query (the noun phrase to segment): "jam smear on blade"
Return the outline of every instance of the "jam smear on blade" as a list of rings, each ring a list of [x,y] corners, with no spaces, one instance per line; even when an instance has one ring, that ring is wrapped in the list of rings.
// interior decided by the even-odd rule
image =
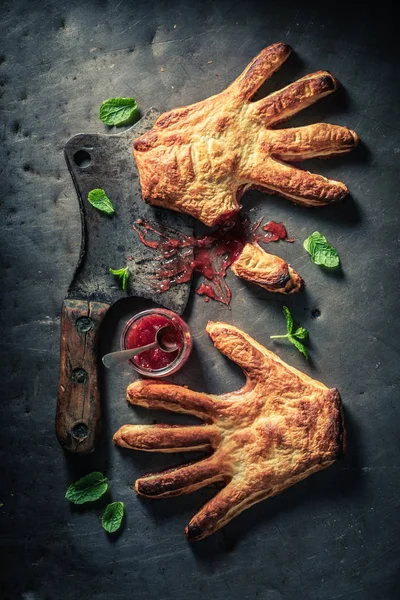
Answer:
[[[125,340],[125,345],[126,349],[131,349],[140,347],[154,342],[157,331],[166,325],[170,326],[165,335],[169,337],[163,341],[169,344],[177,344],[177,350],[172,352],[165,352],[160,348],[156,348],[142,352],[131,359],[133,363],[143,368],[154,370],[160,370],[170,365],[177,357],[183,345],[182,333],[178,327],[168,319],[161,315],[151,315],[145,316],[134,323],[127,333]]]
[[[294,238],[289,238],[284,224],[270,221],[262,226],[263,218],[259,218],[255,223],[251,223],[248,217],[235,214],[231,219],[227,219],[212,233],[197,238],[186,235],[167,226],[155,224],[139,219],[133,227],[144,245],[160,252],[160,268],[154,275],[154,287],[163,293],[172,286],[190,281],[193,273],[197,273],[204,278],[195,290],[197,294],[213,299],[229,306],[231,298],[231,291],[225,280],[227,270],[239,256],[246,242],[268,243],[282,240],[293,243]]]

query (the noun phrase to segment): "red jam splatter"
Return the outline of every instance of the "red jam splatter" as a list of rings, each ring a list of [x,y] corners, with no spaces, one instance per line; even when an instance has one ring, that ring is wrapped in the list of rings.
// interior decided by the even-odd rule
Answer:
[[[286,227],[282,223],[278,223],[273,221],[270,221],[262,227],[263,230],[271,235],[268,241],[273,242],[271,241],[276,241],[283,240],[289,242],[294,242],[294,238],[288,238]],[[266,241],[265,239],[261,241]]]
[[[239,256],[246,242],[268,243],[282,240],[293,242],[293,238],[288,238],[284,224],[271,221],[261,227],[263,218],[258,219],[253,225],[247,217],[238,217],[236,212],[233,218],[225,220],[213,233],[197,238],[189,236],[166,226],[154,225],[139,218],[133,227],[143,244],[160,252],[159,260],[163,262],[154,278],[155,282],[154,287],[163,293],[172,286],[190,281],[193,273],[197,273],[204,278],[195,291],[200,295],[204,295],[208,302],[210,298],[229,306],[231,298],[231,291],[225,280],[227,269]]]
[[[137,365],[143,368],[154,370],[162,369],[170,365],[177,357],[183,345],[183,338],[179,327],[168,319],[161,315],[151,315],[145,316],[134,323],[127,333],[125,339],[125,345],[126,349],[137,348],[154,342],[157,331],[162,327],[166,325],[172,326],[167,333],[168,339],[163,339],[164,342],[170,344],[175,343],[179,346],[177,350],[169,353],[157,348],[140,353],[131,360]]]

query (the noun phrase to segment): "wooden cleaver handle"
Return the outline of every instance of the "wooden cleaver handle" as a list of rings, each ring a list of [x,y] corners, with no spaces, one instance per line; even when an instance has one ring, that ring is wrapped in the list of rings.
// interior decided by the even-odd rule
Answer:
[[[100,396],[98,383],[97,360],[96,348],[99,328],[102,321],[109,308],[109,304],[80,300],[66,299],[63,304],[61,318],[60,369],[60,373],[56,417],[56,431],[59,442],[64,449],[75,454],[82,454],[92,452],[95,448],[99,438],[101,422]]]

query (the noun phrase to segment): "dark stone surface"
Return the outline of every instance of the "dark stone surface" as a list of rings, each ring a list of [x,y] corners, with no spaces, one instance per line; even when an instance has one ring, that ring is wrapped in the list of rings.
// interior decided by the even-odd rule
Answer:
[[[1,325],[2,412],[1,461],[1,598],[31,600],[93,598],[101,600],[133,597],[138,600],[220,599],[393,600],[398,599],[399,547],[399,341],[398,298],[399,211],[398,207],[399,97],[397,22],[388,2],[377,5],[306,3],[208,0],[202,2],[50,1],[41,6],[22,0],[2,3],[0,77],[2,114]],[[308,283],[305,293],[283,300],[229,277],[235,291],[231,311],[197,297],[190,300],[187,315],[195,337],[195,350],[188,367],[174,378],[202,390],[225,391],[239,385],[243,376],[213,349],[203,330],[209,318],[236,323],[280,354],[283,359],[342,392],[348,435],[348,455],[343,461],[248,511],[206,541],[189,546],[182,531],[196,510],[216,490],[206,490],[187,497],[156,502],[140,501],[128,487],[139,474],[183,461],[185,456],[145,455],[119,451],[111,445],[111,434],[124,422],[178,419],[129,409],[124,400],[124,390],[134,375],[128,369],[103,375],[106,423],[104,443],[98,455],[76,459],[64,456],[54,436],[54,416],[58,377],[59,311],[79,255],[80,229],[78,202],[62,153],[65,142],[77,132],[107,132],[96,116],[101,101],[110,96],[135,96],[143,112],[153,105],[162,110],[197,101],[224,88],[262,47],[281,39],[291,44],[296,52],[267,87],[271,90],[315,69],[329,69],[345,87],[292,120],[292,124],[325,120],[355,128],[364,142],[353,154],[325,162],[312,161],[305,167],[347,182],[352,195],[343,205],[317,210],[303,210],[282,199],[253,193],[244,202],[276,220],[283,220],[298,242],[274,246],[273,250],[291,262]],[[69,482],[95,468],[105,471],[110,479],[110,498],[126,502],[126,520],[120,536],[108,537],[98,521],[105,503],[76,509],[63,498]],[[287,345],[270,342],[269,335],[283,330],[282,302],[291,307],[296,318],[310,330],[312,359],[308,364]],[[311,264],[300,243],[313,230],[320,230],[340,250],[342,275],[333,276]],[[120,303],[107,315],[101,350],[118,348],[118,333],[128,316],[149,303],[131,299]]]

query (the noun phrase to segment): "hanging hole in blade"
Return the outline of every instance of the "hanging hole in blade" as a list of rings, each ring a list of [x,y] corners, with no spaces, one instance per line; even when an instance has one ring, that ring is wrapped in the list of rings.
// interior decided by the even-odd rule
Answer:
[[[78,422],[73,426],[72,431],[72,436],[77,440],[81,442],[82,441],[87,437],[89,433],[89,429],[87,425],[83,422]]]
[[[74,161],[77,166],[81,168],[85,168],[91,165],[91,155],[85,150],[82,149],[77,151],[74,155]]]

